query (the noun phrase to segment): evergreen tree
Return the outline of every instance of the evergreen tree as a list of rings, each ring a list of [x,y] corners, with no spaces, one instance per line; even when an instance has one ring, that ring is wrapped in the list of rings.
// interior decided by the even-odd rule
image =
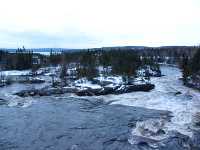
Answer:
[[[187,81],[187,79],[190,74],[191,76],[191,70],[189,64],[189,60],[187,56],[183,56],[182,65],[182,69],[183,79],[184,85]]]
[[[79,64],[77,70],[79,79],[81,77],[86,77],[90,80],[91,80],[98,75],[98,72],[96,66],[96,56],[95,52],[87,51],[88,52],[84,52],[81,54]]]
[[[67,82],[67,65],[64,53],[62,53],[62,59],[61,72],[60,76],[62,84],[61,82],[61,84],[64,86],[66,86]]]
[[[200,71],[200,48],[198,48],[198,49],[193,58],[192,57],[191,66],[192,72],[195,73],[199,71]]]

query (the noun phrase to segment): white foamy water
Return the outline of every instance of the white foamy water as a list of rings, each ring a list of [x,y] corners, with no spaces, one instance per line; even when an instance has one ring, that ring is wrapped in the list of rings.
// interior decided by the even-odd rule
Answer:
[[[32,105],[34,101],[34,98],[30,97],[22,98],[16,95],[13,95],[9,93],[5,93],[2,95],[0,96],[2,97],[7,101],[7,105],[10,107],[20,106],[26,108],[24,107],[28,107]]]
[[[166,122],[163,128],[166,132],[174,130],[191,137],[192,135],[192,124],[193,116],[199,111],[200,105],[200,92],[190,88],[185,87],[180,79],[181,73],[178,68],[173,67],[161,66],[162,72],[165,76],[158,78],[152,78],[151,81],[156,85],[155,89],[149,92],[138,92],[128,93],[120,95],[112,95],[97,97],[102,98],[106,101],[115,101],[111,104],[119,104],[131,106],[143,107],[151,109],[162,110],[167,110],[172,112],[173,117],[171,122]],[[133,134],[140,135],[142,134],[139,130],[140,134],[138,133],[138,129],[141,129],[141,125],[144,128],[149,125],[149,129],[152,128],[153,122],[152,120],[147,123],[138,123],[138,127],[135,129],[133,129]],[[181,92],[181,94],[177,94],[177,92]]]

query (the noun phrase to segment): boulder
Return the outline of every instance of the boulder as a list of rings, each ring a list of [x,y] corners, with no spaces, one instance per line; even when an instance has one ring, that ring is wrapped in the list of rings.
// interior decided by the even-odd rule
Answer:
[[[177,95],[183,94],[179,91],[178,91],[174,94]]]
[[[0,105],[6,105],[8,102],[5,100],[4,99],[0,99]]]
[[[112,94],[120,94],[134,92],[138,91],[142,91],[147,92],[155,88],[155,85],[151,84],[147,83],[149,84],[133,85],[124,85],[113,87],[105,87],[102,89],[101,90],[97,89],[87,88],[88,89],[78,90],[76,93],[75,91],[76,95],[81,96],[96,96]]]
[[[29,78],[28,82],[32,84],[44,83],[46,81],[40,78]]]
[[[35,89],[30,89],[32,90],[23,90],[19,92],[15,93],[15,95],[22,97],[35,96],[39,94],[39,90]]]

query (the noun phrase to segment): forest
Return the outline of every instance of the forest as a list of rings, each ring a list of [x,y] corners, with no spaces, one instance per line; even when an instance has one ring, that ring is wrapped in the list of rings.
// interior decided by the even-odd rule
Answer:
[[[199,83],[200,57],[200,47],[175,47],[160,47],[156,48],[144,47],[137,48],[129,47],[112,47],[91,49],[72,51],[55,52],[51,50],[50,55],[45,55],[34,53],[33,54],[33,50],[27,50],[23,47],[16,50],[13,54],[3,50],[0,50],[0,63],[1,71],[6,70],[20,70],[31,69],[35,71],[41,67],[51,66],[55,66],[60,65],[61,67],[60,78],[65,82],[68,75],[67,70],[72,66],[76,68],[76,78],[81,78],[85,77],[91,80],[99,75],[99,67],[102,67],[101,73],[103,76],[116,75],[122,76],[124,81],[128,84],[137,74],[137,70],[142,68],[144,69],[150,66],[152,70],[159,72],[159,65],[164,63],[169,64],[173,64],[179,66],[183,73],[183,83],[187,85],[193,81],[195,81],[195,83]],[[37,59],[41,61],[38,63],[34,63]],[[148,74],[146,71],[146,75]]]
[[[0,55],[1,69],[4,70],[20,70],[31,69],[48,66],[55,66],[60,65],[62,70],[60,76],[64,79],[67,74],[67,70],[70,65],[74,64],[77,71],[77,78],[88,77],[86,78],[91,79],[98,76],[98,68],[101,66],[103,69],[102,73],[104,76],[113,75],[118,75],[123,76],[127,83],[131,77],[136,76],[136,71],[140,68],[144,68],[148,65],[154,70],[159,70],[159,65],[154,61],[152,57],[140,57],[136,51],[130,50],[119,50],[121,49],[115,50],[87,50],[71,52],[61,52],[63,53],[50,52],[50,56],[46,56],[39,54],[35,54],[31,51],[23,49],[18,49],[15,53],[11,53],[0,51]],[[40,60],[40,64],[34,64],[34,59],[36,55]]]

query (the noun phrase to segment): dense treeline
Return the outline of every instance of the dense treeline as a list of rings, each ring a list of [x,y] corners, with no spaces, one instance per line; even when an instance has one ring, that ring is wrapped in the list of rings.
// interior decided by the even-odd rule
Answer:
[[[128,83],[132,77],[136,76],[136,72],[140,67],[144,67],[147,65],[152,66],[150,67],[159,69],[159,66],[151,59],[147,57],[148,58],[140,58],[136,51],[130,50],[122,50],[118,49],[120,50],[111,50],[107,51],[103,50],[88,50],[75,52],[67,53],[69,52],[63,53],[62,53],[60,57],[64,57],[64,61],[63,64],[75,64],[76,69],[78,78],[85,77],[89,79],[91,79],[99,75],[99,70],[103,76],[115,75],[119,75],[123,77],[124,81]],[[57,53],[54,57],[58,57]],[[66,71],[66,68],[61,69]],[[65,66],[67,65],[63,65],[61,66]]]
[[[144,67],[147,65],[151,66],[151,70],[159,70],[159,66],[158,63],[164,63],[180,65],[183,72],[183,78],[186,83],[186,79],[194,73],[199,70],[199,47],[177,46],[171,46],[167,47],[159,47],[155,48],[143,47],[112,47],[93,49],[83,51],[69,52],[65,53],[65,63],[68,64],[73,62],[77,64],[78,77],[87,77],[91,78],[97,76],[98,73],[96,68],[101,65],[103,68],[102,74],[105,76],[111,74],[124,76],[124,79],[128,81],[130,77],[135,75],[135,71],[140,67]],[[62,57],[60,53],[51,53],[50,58],[50,64],[57,64],[61,63]]]
[[[162,63],[174,64],[178,64],[181,62],[183,55],[188,56],[189,59],[192,58],[196,51],[197,51],[198,47],[192,46],[173,46],[155,47],[139,47],[129,46],[127,47],[113,47],[101,48],[104,50],[119,50],[117,49],[124,50],[132,50],[136,51],[138,55],[145,58],[147,57],[152,59],[157,62]]]
[[[191,61],[191,69],[192,73],[196,73],[200,71],[200,48],[199,48],[194,56]]]
[[[41,65],[45,65],[49,62],[47,62],[47,58],[45,56],[38,54],[34,54],[33,51],[29,50],[27,50],[24,48],[20,49],[17,49],[16,52],[11,53],[1,50],[0,51],[0,65],[1,69],[8,70],[20,70],[31,69],[35,67],[36,65],[33,63],[35,62],[34,57],[37,59],[40,59],[41,64],[37,64],[40,66]]]
[[[195,78],[195,77],[200,75],[200,49],[199,47],[196,51],[196,52],[192,58],[191,59],[187,56],[185,55],[183,58],[181,68],[182,66],[183,77],[184,83],[187,84],[189,77],[191,78]]]

